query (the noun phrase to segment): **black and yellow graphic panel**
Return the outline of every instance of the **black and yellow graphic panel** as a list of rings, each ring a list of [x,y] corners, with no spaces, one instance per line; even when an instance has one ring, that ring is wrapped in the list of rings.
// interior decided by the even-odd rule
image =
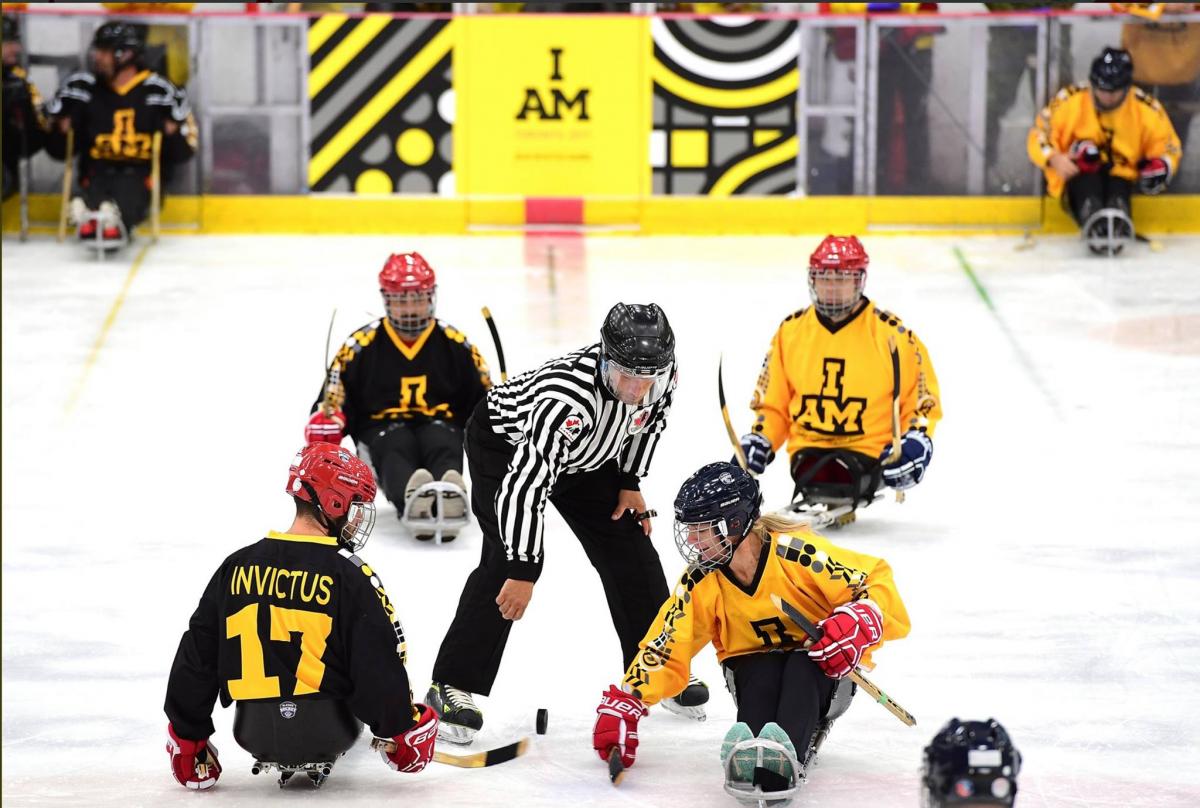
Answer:
[[[651,25],[653,41],[653,126],[650,151],[654,194],[760,195],[787,194],[796,190],[797,154],[796,96],[799,85],[799,33],[796,21],[742,17],[717,17],[709,19],[654,19]]]
[[[451,80],[454,23],[451,19],[427,18],[398,19],[387,15],[350,16],[343,14],[328,14],[313,18],[308,31],[310,132],[309,190],[364,193],[454,193],[454,177],[451,170],[455,103]]]

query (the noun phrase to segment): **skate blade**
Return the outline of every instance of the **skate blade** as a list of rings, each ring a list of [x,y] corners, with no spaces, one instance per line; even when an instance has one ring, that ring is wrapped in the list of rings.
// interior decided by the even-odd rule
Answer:
[[[690,706],[683,706],[671,699],[665,699],[660,703],[665,710],[672,713],[697,722],[705,722],[707,717],[704,705]]]
[[[474,740],[479,731],[475,729],[454,724],[450,724],[443,721],[438,725],[438,739],[455,745],[464,746],[471,744]]]

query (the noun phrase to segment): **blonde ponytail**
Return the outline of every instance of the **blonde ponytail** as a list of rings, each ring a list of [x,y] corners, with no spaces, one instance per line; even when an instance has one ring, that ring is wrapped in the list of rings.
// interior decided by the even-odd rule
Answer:
[[[752,530],[756,531],[765,541],[767,533],[779,533],[790,534],[798,532],[811,532],[811,524],[807,521],[798,521],[777,513],[763,513],[754,523]]]

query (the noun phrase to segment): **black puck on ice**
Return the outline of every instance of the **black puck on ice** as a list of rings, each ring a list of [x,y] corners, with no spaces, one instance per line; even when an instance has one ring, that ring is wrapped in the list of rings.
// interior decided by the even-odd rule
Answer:
[[[536,730],[537,734],[542,735],[546,734],[548,725],[548,709],[544,708],[538,708],[536,716]]]

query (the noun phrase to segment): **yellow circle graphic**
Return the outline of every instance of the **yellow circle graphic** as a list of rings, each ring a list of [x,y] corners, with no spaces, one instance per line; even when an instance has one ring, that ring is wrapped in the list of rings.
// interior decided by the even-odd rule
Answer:
[[[430,135],[422,129],[411,128],[401,133],[396,143],[396,152],[400,159],[409,166],[422,166],[429,161],[434,151],[434,142]]]
[[[383,171],[379,169],[369,169],[360,173],[355,182],[355,192],[361,194],[389,194],[394,192],[394,187],[391,178]]]

